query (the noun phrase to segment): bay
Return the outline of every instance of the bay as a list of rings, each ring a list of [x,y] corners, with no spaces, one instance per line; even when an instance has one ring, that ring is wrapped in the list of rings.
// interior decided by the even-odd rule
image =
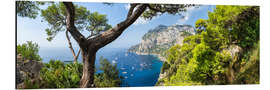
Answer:
[[[121,86],[123,87],[127,87],[148,86],[154,86],[158,79],[161,67],[162,67],[163,62],[159,60],[159,58],[153,55],[138,55],[134,53],[127,52],[127,48],[101,48],[97,53],[96,59],[95,66],[98,67],[100,66],[99,61],[99,59],[101,56],[109,60],[110,63],[116,64],[120,74],[123,77]],[[48,61],[52,59],[59,60],[67,62],[68,61],[72,61],[73,58],[71,53],[68,48],[47,48],[45,49],[40,49],[39,53],[45,63],[50,62]],[[79,56],[78,60],[81,64],[82,61],[81,56]],[[101,72],[98,68],[97,73]]]

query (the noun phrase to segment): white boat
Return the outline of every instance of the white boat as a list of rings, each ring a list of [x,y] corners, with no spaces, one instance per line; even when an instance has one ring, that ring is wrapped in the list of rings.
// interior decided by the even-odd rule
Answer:
[[[123,72],[121,73],[126,74],[128,72]]]

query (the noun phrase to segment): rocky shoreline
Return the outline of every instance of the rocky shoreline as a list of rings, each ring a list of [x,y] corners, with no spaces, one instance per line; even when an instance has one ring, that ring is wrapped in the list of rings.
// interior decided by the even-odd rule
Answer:
[[[162,55],[154,53],[150,53],[136,52],[131,52],[136,54],[139,55],[153,55],[159,58],[160,61],[165,62],[166,60],[166,58],[161,56]]]

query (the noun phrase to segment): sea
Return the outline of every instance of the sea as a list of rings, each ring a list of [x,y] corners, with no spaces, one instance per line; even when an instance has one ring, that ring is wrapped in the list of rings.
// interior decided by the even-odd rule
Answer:
[[[138,55],[134,53],[130,52],[129,53],[127,48],[102,48],[97,52],[95,66],[98,67],[100,66],[99,59],[101,57],[108,59],[108,61],[112,63],[112,64],[116,64],[120,74],[123,77],[121,86],[124,87],[135,87],[154,86],[158,80],[160,72],[163,62],[157,57],[153,55]],[[42,61],[46,63],[53,59],[54,60],[59,60],[63,61],[67,63],[71,63],[73,59],[71,52],[68,48],[48,48],[44,49],[40,49],[39,53],[41,57],[43,60]],[[81,64],[82,60],[82,58],[83,57],[79,56],[78,60]],[[98,69],[96,73],[98,73],[102,71]]]

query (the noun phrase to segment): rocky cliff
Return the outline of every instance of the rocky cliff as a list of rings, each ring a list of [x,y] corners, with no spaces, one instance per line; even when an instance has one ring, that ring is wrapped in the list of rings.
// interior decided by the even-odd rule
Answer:
[[[32,81],[36,79],[39,79],[39,72],[42,68],[43,67],[43,63],[39,61],[33,60],[26,60],[22,58],[21,54],[19,54],[17,55],[16,66],[16,88],[25,88],[25,84],[24,81],[28,79]]]
[[[159,25],[159,26],[153,29],[148,31],[142,38],[142,39],[141,43],[137,44],[138,45],[132,46],[129,50],[129,52],[134,52],[138,54],[152,54],[157,55],[160,59],[164,61],[165,59],[165,51],[174,45],[179,44],[181,45],[183,41],[184,37],[195,34],[195,28],[189,25],[175,25],[171,26]]]

